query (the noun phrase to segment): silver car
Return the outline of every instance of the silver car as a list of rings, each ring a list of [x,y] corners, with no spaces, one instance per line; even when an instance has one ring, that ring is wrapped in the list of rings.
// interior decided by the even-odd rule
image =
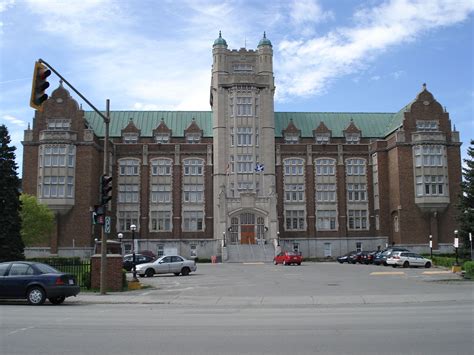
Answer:
[[[178,255],[166,255],[168,256],[163,256],[154,261],[150,263],[146,263],[138,265],[136,267],[137,274],[141,277],[148,276],[146,277],[151,277],[155,274],[160,274],[173,273],[177,276],[181,274],[185,276],[189,275],[189,273],[197,270],[197,266],[194,260],[188,260]]]
[[[389,256],[386,261],[387,265],[392,265],[393,267],[402,266],[406,268],[411,266],[415,266],[429,268],[432,266],[432,261],[418,254],[412,252],[396,251]]]

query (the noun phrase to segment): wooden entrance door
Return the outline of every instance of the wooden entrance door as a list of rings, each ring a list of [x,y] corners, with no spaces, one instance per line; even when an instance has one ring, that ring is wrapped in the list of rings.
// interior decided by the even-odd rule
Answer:
[[[255,236],[255,225],[241,225],[241,244],[254,244],[256,243]]]

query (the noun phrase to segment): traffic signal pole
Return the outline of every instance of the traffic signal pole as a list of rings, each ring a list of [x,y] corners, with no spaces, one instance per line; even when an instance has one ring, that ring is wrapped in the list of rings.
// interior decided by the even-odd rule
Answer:
[[[106,113],[105,115],[100,111],[88,100],[56,70],[52,66],[42,59],[38,59],[38,62],[44,65],[53,72],[69,87],[93,109],[103,120],[105,124],[104,152],[103,167],[103,176],[107,175],[109,162],[108,151],[109,130],[110,114],[110,100],[106,99]],[[107,240],[105,230],[105,223],[101,230],[101,251],[100,284],[100,294],[106,294],[106,283],[107,255]],[[40,110],[42,109],[42,101],[34,107]],[[107,213],[106,205],[104,205],[104,220]],[[36,73],[36,66],[35,71]]]
[[[106,286],[107,278],[106,280],[107,264],[107,237],[105,231],[105,222],[101,229],[101,250],[100,285],[100,294],[106,294]],[[106,101],[106,119],[104,119],[105,125],[104,153],[103,166],[103,176],[107,176],[109,160],[108,157],[108,147],[109,133],[110,111],[110,101],[108,98]],[[107,205],[104,205],[104,219],[106,218],[107,212]]]

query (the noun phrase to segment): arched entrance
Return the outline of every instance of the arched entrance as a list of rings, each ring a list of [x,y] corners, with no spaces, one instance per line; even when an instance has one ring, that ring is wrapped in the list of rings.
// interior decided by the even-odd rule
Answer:
[[[255,244],[259,242],[263,243],[265,230],[264,222],[264,218],[260,216],[256,216],[254,213],[248,212],[244,212],[240,214],[231,218],[231,225],[229,229],[230,235],[230,244]]]

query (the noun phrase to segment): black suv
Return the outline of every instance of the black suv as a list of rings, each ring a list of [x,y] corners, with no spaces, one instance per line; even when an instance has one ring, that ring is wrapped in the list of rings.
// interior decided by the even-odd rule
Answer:
[[[139,254],[135,254],[135,264],[137,265],[154,261],[156,259],[151,256]],[[128,254],[123,256],[123,268],[127,271],[131,271],[133,267],[133,254]]]

